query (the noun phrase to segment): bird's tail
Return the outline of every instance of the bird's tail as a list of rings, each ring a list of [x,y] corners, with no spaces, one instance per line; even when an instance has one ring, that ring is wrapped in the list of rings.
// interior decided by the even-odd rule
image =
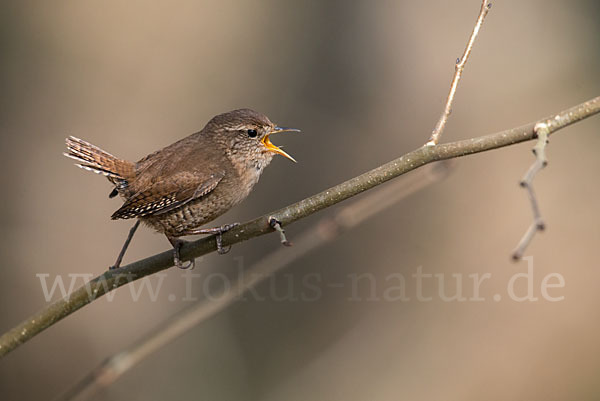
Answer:
[[[112,182],[116,184],[125,181],[131,180],[135,175],[135,168],[134,164],[128,161],[122,160],[83,140],[71,136],[66,139],[67,151],[64,155],[77,161],[77,166],[84,169],[106,176]]]

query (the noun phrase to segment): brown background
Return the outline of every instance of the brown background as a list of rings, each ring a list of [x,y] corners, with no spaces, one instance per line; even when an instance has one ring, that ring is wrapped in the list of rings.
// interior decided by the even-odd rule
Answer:
[[[306,197],[420,146],[427,138],[443,106],[456,58],[460,56],[479,9],[479,1],[337,1],[291,2],[268,1],[84,2],[4,1],[1,16],[0,182],[3,196],[0,211],[2,278],[0,285],[0,331],[5,331],[46,304],[37,274],[63,275],[71,273],[101,273],[113,260],[131,223],[108,219],[120,202],[106,198],[111,186],[102,178],[73,167],[62,155],[65,135],[80,136],[119,156],[135,160],[198,129],[214,114],[243,106],[262,111],[279,124],[301,128],[304,134],[276,138],[300,163],[275,159],[248,200],[218,221],[243,221]],[[542,279],[548,273],[561,273],[567,285],[550,293],[566,296],[563,302],[493,300],[494,293],[504,294],[511,275],[526,271],[526,263],[511,264],[508,255],[532,219],[526,195],[516,184],[533,160],[530,143],[461,159],[448,179],[421,192],[297,262],[258,289],[268,300],[238,303],[155,354],[94,399],[327,400],[507,400],[593,399],[600,392],[598,331],[600,214],[598,210],[600,118],[594,117],[554,135],[548,148],[549,165],[534,182],[548,228],[527,251],[534,256],[534,281],[537,297]],[[463,139],[517,126],[571,106],[600,94],[599,9],[597,1],[511,1],[495,1],[464,75],[444,141]],[[170,269],[155,303],[144,296],[134,303],[126,287],[118,290],[112,303],[102,298],[48,330],[0,361],[0,397],[4,400],[51,399],[109,355],[122,349],[187,304],[181,271]],[[350,274],[371,273],[382,286],[391,273],[407,276],[408,296],[416,292],[410,277],[420,265],[426,273],[493,275],[482,289],[485,302],[419,302],[351,301],[351,287],[329,288],[328,283],[346,282]],[[246,268],[279,244],[273,234],[234,247],[228,256],[208,255],[194,273],[217,271],[234,276],[240,256]],[[298,290],[307,273],[319,273],[322,293],[317,302],[277,301],[270,296],[272,287],[285,294],[290,279]],[[128,262],[169,248],[166,240],[144,228],[134,240]],[[287,228],[291,239],[332,211],[328,210]],[[195,280],[194,294],[202,295],[203,281]],[[424,291],[435,294],[436,287],[429,284]],[[357,295],[368,297],[367,287]]]

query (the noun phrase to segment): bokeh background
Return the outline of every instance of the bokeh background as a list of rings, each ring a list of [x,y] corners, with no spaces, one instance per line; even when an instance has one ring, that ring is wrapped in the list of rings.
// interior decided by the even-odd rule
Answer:
[[[66,135],[79,136],[123,158],[135,160],[201,128],[215,114],[243,106],[262,111],[279,124],[301,128],[304,133],[276,138],[300,163],[276,158],[249,199],[215,223],[243,221],[297,201],[410,151],[425,142],[443,107],[456,59],[461,55],[479,9],[480,1],[320,1],[284,2],[274,1],[19,1],[3,2],[0,10],[1,81],[0,122],[1,242],[0,331],[7,330],[46,304],[37,274],[49,274],[49,280],[75,273],[100,274],[115,258],[131,222],[108,219],[121,202],[106,198],[111,186],[99,176],[77,169],[62,154]],[[328,400],[538,400],[596,398],[600,392],[599,284],[598,245],[600,240],[599,117],[591,118],[554,135],[548,148],[549,164],[534,181],[548,230],[535,238],[526,255],[532,256],[534,296],[540,297],[541,279],[552,272],[563,275],[566,287],[550,291],[564,301],[513,302],[506,296],[507,283],[514,274],[528,271],[526,262],[510,263],[509,254],[532,219],[527,196],[516,184],[533,160],[529,143],[460,159],[447,179],[420,192],[296,262],[255,290],[267,300],[252,298],[239,302],[153,355],[93,399]],[[444,141],[463,139],[521,125],[599,95],[600,5],[594,0],[494,1],[461,83]],[[154,303],[144,294],[134,303],[127,287],[117,290],[113,301],[97,300],[0,360],[0,397],[4,400],[41,400],[54,398],[108,356],[119,351],[186,306],[183,273],[170,268]],[[416,301],[412,276],[420,265],[425,274],[492,275],[482,286],[483,302]],[[195,273],[220,272],[234,279],[239,267],[247,268],[280,245],[275,234],[237,245],[227,256],[210,255],[198,262]],[[379,296],[391,274],[404,274],[410,301],[368,300],[373,289],[363,285],[353,294],[347,278],[364,272],[376,277]],[[126,262],[169,249],[166,239],[145,228],[136,234]],[[303,290],[302,279],[311,272],[321,278],[317,301],[277,300],[271,295]],[[334,207],[286,228],[291,239],[334,211]],[[193,283],[194,295],[205,296],[202,278]],[[422,290],[428,295],[437,293],[432,279]],[[465,295],[472,296],[469,281],[465,281]],[[447,282],[448,295],[454,292],[452,280]]]

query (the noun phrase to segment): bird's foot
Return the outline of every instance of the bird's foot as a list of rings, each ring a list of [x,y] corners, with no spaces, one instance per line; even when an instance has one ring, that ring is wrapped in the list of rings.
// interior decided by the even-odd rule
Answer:
[[[222,234],[236,227],[241,223],[237,223],[226,224],[219,227],[203,229],[189,230],[184,233],[184,235],[210,234],[216,235],[217,252],[222,255],[227,253],[231,250],[231,246],[224,248],[222,242]]]
[[[181,269],[193,269],[195,266],[195,259],[190,260],[187,264],[182,263],[180,256],[180,249],[187,241],[172,237],[168,237],[169,240],[173,247],[173,262],[175,266]]]

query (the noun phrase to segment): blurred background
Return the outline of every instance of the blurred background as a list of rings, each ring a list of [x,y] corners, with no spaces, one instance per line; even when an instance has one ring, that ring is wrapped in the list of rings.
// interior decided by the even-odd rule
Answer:
[[[260,111],[280,125],[302,128],[303,134],[279,136],[274,140],[299,161],[298,165],[277,157],[247,200],[214,223],[244,221],[295,202],[410,151],[426,141],[443,108],[457,57],[461,56],[479,10],[480,1],[319,1],[283,2],[273,1],[77,2],[12,1],[1,4],[0,182],[4,193],[0,210],[2,276],[0,283],[0,331],[6,331],[47,304],[38,274],[69,281],[73,274],[99,275],[113,262],[132,223],[108,218],[121,202],[107,197],[111,187],[104,178],[76,168],[62,154],[67,134],[83,138],[120,157],[135,160],[202,128],[213,115],[244,106]],[[600,392],[599,293],[596,283],[600,278],[597,249],[600,240],[599,117],[590,118],[552,136],[548,149],[549,165],[534,181],[548,230],[535,238],[526,254],[532,256],[530,281],[536,301],[517,302],[508,298],[507,286],[514,274],[527,272],[527,262],[511,263],[510,253],[532,220],[526,193],[516,184],[533,161],[532,142],[459,159],[451,175],[299,260],[257,288],[255,292],[148,358],[94,399],[327,400],[476,400],[596,398]],[[518,126],[582,102],[600,94],[600,4],[594,0],[494,1],[463,77],[443,141],[464,139]],[[47,330],[0,361],[0,397],[4,400],[41,400],[54,398],[110,355],[121,350],[190,303],[182,271],[168,269],[165,276],[154,276],[148,283],[162,286],[154,302],[145,292],[135,302],[127,286],[117,290],[111,302],[105,296]],[[237,245],[225,256],[210,254],[197,263],[191,293],[200,300],[220,284],[203,280],[209,273],[220,273],[231,279],[280,245],[275,233]],[[169,249],[165,238],[144,227],[134,238],[125,263]],[[464,302],[440,298],[437,279],[427,279],[421,291],[433,299],[419,302],[413,276],[419,270],[444,277],[447,296],[456,293],[455,277],[463,277]],[[337,208],[330,208],[286,228],[291,241]],[[405,276],[407,300],[386,299],[389,277]],[[549,295],[565,299],[554,303],[541,296],[544,277],[554,273],[564,278],[564,288],[549,289]],[[481,286],[481,301],[475,302],[470,275],[491,275]],[[349,285],[354,276],[368,273],[375,283]],[[316,277],[317,291],[302,284],[309,273]],[[526,280],[519,280],[514,292],[526,295]]]

